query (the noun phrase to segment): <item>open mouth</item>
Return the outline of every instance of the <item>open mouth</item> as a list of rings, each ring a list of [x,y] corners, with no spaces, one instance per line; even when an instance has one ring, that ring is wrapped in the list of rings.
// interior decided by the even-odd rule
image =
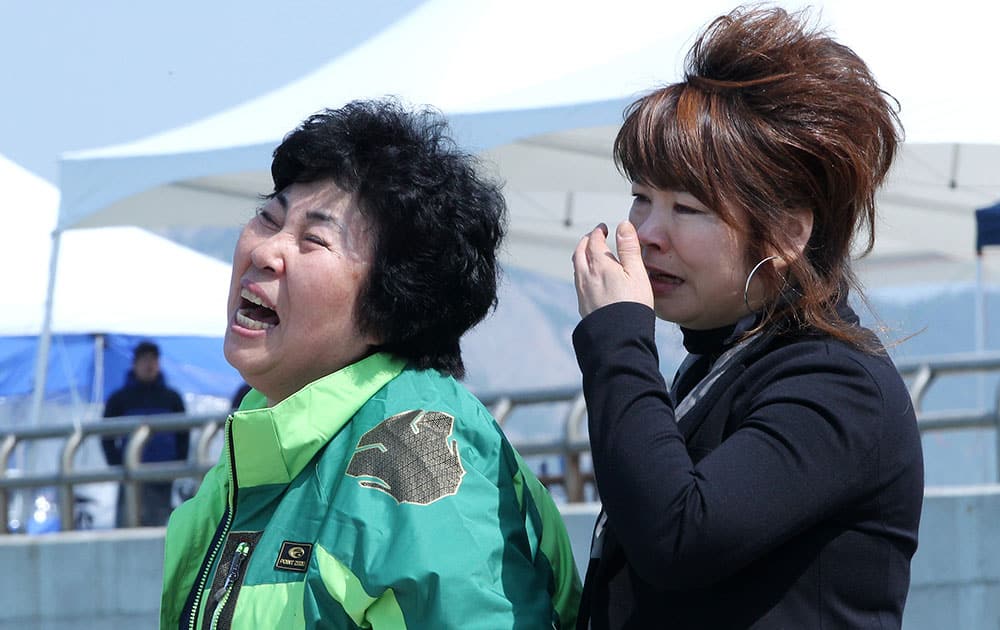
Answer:
[[[277,326],[280,322],[278,315],[273,309],[265,305],[260,298],[244,288],[240,294],[241,300],[236,312],[236,323],[245,328],[253,330],[265,330]]]

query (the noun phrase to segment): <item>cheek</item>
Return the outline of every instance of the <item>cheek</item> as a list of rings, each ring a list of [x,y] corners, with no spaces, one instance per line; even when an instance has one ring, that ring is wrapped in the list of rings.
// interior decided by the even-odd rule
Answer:
[[[367,284],[369,267],[366,265],[362,265],[352,271],[351,280],[344,289],[344,304],[346,309],[345,316],[349,321],[353,332],[360,333],[361,329],[359,318],[359,303]]]
[[[249,241],[245,235],[246,229],[238,240],[234,249],[232,259],[232,269],[234,278],[240,276],[249,267],[251,262],[250,255],[251,249]]]
[[[239,295],[242,276],[248,270],[251,265],[252,238],[249,232],[250,227],[244,227],[234,249],[231,276],[230,288],[227,305],[231,309],[235,307],[239,300]]]
[[[739,235],[729,228],[722,236],[720,245],[717,250],[726,258],[726,266],[734,278],[741,279],[745,279],[748,269],[746,269],[746,255],[747,247]]]
[[[310,310],[311,316],[320,320],[331,322],[335,320],[341,323],[353,319],[357,302],[363,287],[364,276],[361,270],[355,269],[353,265],[347,265],[334,269],[325,269],[320,277],[328,279],[322,282],[313,283],[308,287],[304,287],[306,296],[311,294],[312,299],[306,298],[317,307]]]
[[[240,291],[241,280],[244,273],[248,267],[245,261],[245,257],[239,256],[239,249],[234,254],[231,272],[229,298],[230,306],[236,300]]]
[[[250,232],[250,227],[245,227],[242,231],[236,243],[233,255],[234,267],[238,267],[248,265],[250,258],[250,253],[255,240]]]
[[[722,283],[734,290],[738,288],[741,293],[746,276],[743,270],[743,260],[737,252],[733,251],[728,251],[718,262],[719,275]]]
[[[238,296],[240,289],[240,276],[234,267],[230,283],[229,292],[227,298],[227,308],[230,312],[235,309],[238,300]]]

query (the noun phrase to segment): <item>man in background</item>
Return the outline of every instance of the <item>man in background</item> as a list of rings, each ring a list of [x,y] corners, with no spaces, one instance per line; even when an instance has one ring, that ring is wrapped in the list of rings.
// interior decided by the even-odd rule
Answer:
[[[110,395],[105,407],[104,418],[186,412],[183,401],[177,392],[166,385],[159,363],[160,352],[157,344],[143,340],[134,350],[132,367],[127,376],[125,385]],[[141,504],[140,526],[164,526],[172,509],[171,502],[172,482],[168,481],[144,482],[140,487]],[[152,433],[144,447],[141,458],[142,462],[186,461],[189,447],[189,431],[184,431]],[[127,436],[110,436],[101,440],[108,465],[122,465]],[[125,524],[124,487],[119,487],[116,524],[119,528]]]

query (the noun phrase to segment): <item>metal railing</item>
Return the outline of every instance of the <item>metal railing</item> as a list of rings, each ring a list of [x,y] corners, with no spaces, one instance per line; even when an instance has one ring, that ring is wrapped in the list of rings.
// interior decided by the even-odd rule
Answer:
[[[220,414],[198,416],[172,414],[97,421],[89,423],[20,428],[0,434],[0,516],[0,533],[7,533],[7,514],[11,491],[56,486],[61,515],[72,515],[75,501],[74,486],[99,482],[119,482],[124,492],[124,525],[138,525],[141,508],[140,484],[145,481],[170,481],[181,478],[201,478],[216,462],[210,451],[211,443],[227,418]],[[562,433],[558,438],[541,441],[520,441],[513,444],[523,456],[559,456],[564,464],[562,472],[539,475],[545,486],[562,485],[569,502],[583,501],[586,486],[593,482],[592,472],[583,469],[581,462],[590,449],[584,425],[586,410],[582,394],[578,386],[542,390],[481,394],[480,398],[502,426],[517,408],[561,402],[569,406],[562,419]],[[922,412],[923,401],[930,386],[943,376],[1000,371],[1000,353],[952,355],[897,360],[897,366],[908,384],[921,432],[977,428],[996,428],[998,467],[1000,472],[1000,417],[997,402],[1000,397],[1000,387],[993,395],[993,409]],[[58,469],[55,473],[14,476],[9,475],[10,457],[18,445],[45,439],[63,439]],[[142,463],[140,459],[143,447],[154,432],[199,430],[193,455],[185,462]],[[79,447],[87,438],[128,435],[123,465],[84,470],[76,469],[74,462]],[[63,517],[60,522],[63,529],[73,529],[73,519]]]
[[[21,428],[2,434],[0,441],[0,506],[0,533],[7,533],[7,519],[11,490],[56,486],[62,530],[72,529],[75,498],[74,486],[102,482],[120,482],[124,494],[124,525],[137,526],[141,507],[140,484],[145,481],[167,481],[187,477],[202,477],[215,463],[208,452],[211,440],[225,420],[225,416],[207,415],[164,414],[153,416],[139,416],[86,423],[51,425]],[[184,462],[141,463],[140,459],[143,448],[154,432],[180,431],[200,428],[201,432],[193,457]],[[54,438],[63,439],[57,471],[51,473],[10,476],[10,458],[18,444]],[[123,465],[82,470],[75,467],[74,460],[81,444],[89,437],[129,436],[123,455]]]
[[[895,362],[904,379],[908,379],[908,386],[916,411],[920,413],[927,392],[933,382],[942,376],[995,372],[1000,370],[1000,352],[966,353],[900,359]],[[935,416],[928,416],[925,413],[924,422],[929,427],[937,422],[932,420]],[[1000,389],[994,393],[994,404],[1000,397]],[[996,408],[988,413],[992,416],[996,414]],[[955,428],[970,428],[963,426]],[[951,428],[951,424],[944,428]]]

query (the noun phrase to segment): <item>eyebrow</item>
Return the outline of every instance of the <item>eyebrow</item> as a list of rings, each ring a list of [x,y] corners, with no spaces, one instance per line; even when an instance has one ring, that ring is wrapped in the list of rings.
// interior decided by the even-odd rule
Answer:
[[[329,212],[321,210],[311,210],[306,212],[306,219],[311,222],[316,223],[328,223],[336,226],[340,226],[340,222]],[[274,197],[287,215],[290,204],[287,195],[283,191],[276,194]]]
[[[327,212],[318,210],[311,210],[306,212],[306,220],[313,222],[325,222],[336,223],[336,221],[332,215]]]

